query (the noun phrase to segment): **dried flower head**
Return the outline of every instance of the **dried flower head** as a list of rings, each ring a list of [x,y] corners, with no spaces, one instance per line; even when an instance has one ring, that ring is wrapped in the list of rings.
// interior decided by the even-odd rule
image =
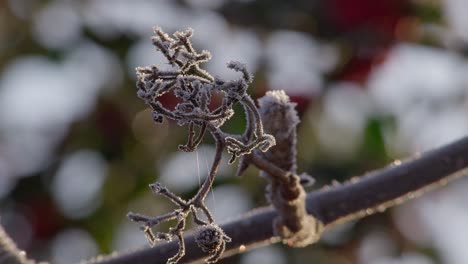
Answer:
[[[249,154],[255,149],[266,151],[275,144],[275,138],[264,132],[260,114],[252,99],[247,93],[247,89],[253,78],[244,64],[237,62],[228,62],[227,67],[242,74],[240,78],[226,81],[212,76],[207,72],[200,68],[200,64],[209,60],[212,55],[207,51],[197,52],[192,45],[190,39],[193,34],[193,30],[177,31],[171,37],[159,28],[154,28],[155,35],[152,39],[153,44],[165,57],[174,70],[161,70],[155,65],[137,68],[137,95],[151,108],[154,121],[159,123],[166,119],[174,120],[180,125],[188,125],[188,139],[186,144],[178,146],[180,150],[190,152],[195,150],[202,140],[204,135],[207,131],[214,137],[216,145],[216,152],[209,175],[196,194],[189,200],[185,200],[170,191],[159,183],[150,184],[151,190],[156,194],[161,195],[173,202],[178,207],[174,211],[157,217],[151,217],[129,212],[128,217],[133,221],[143,223],[142,228],[150,243],[154,244],[155,240],[171,240],[174,236],[178,237],[179,245],[179,252],[167,262],[176,263],[185,255],[185,249],[183,234],[187,217],[191,213],[196,224],[205,227],[203,234],[210,235],[215,243],[212,250],[200,237],[201,248],[210,254],[209,262],[215,262],[223,253],[228,238],[221,229],[213,224],[214,220],[211,213],[204,202],[216,175],[220,163],[222,151],[225,149],[232,154],[231,163],[243,155]],[[234,115],[234,104],[241,104],[245,112],[247,121],[245,131],[240,135],[235,135],[224,132],[220,129],[226,121]],[[160,101],[160,97],[167,93],[173,93],[180,101],[173,110],[166,108]],[[157,224],[174,219],[178,223],[167,232],[154,234],[151,228]],[[210,104],[213,93],[222,94],[222,103],[213,109]],[[207,221],[202,220],[199,216],[200,212],[206,216]]]
[[[198,246],[205,252],[209,254],[209,258],[205,259],[209,263],[213,263],[217,261],[221,255],[225,248],[225,243],[232,241],[224,232],[220,227],[214,224],[208,224],[210,225],[201,226],[195,236],[195,240]]]

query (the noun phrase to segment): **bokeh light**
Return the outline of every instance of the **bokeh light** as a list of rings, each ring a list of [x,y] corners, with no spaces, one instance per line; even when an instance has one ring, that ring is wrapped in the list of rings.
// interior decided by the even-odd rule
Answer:
[[[100,191],[105,180],[107,167],[106,163],[99,154],[88,150],[81,150],[66,157],[54,178],[51,188],[54,199],[60,209],[64,215],[70,218],[83,218],[90,214],[100,206]]]
[[[92,237],[84,230],[76,229],[67,229],[58,234],[54,239],[52,243],[52,259],[53,263],[76,263],[83,259],[90,258],[94,256],[98,253],[98,249],[96,244]]]

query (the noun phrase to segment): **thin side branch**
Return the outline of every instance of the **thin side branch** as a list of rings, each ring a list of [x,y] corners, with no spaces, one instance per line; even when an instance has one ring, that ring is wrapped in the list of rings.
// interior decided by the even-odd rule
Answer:
[[[430,190],[446,185],[449,181],[468,174],[468,136],[441,148],[431,151],[402,162],[396,162],[382,169],[351,180],[340,186],[328,187],[308,194],[306,200],[307,211],[324,224],[324,230],[348,221],[361,218],[379,212],[383,212],[388,208],[419,196]],[[279,237],[274,236],[273,221],[278,215],[272,207],[263,207],[250,212],[239,219],[220,226],[233,241],[226,245],[226,250],[223,256],[235,254],[263,245],[279,242]],[[131,263],[165,263],[166,259],[176,253],[178,248],[177,241],[168,243],[160,243],[151,248],[145,248],[129,253],[125,253],[102,257],[86,263],[116,264]],[[185,262],[198,262],[204,258],[205,254],[197,247],[193,233],[189,233],[185,237],[186,254],[181,260]]]

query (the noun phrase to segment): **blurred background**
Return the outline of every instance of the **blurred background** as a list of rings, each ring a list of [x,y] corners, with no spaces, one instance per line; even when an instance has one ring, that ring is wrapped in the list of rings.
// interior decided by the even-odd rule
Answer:
[[[224,67],[227,60],[243,61],[256,76],[250,92],[256,99],[271,89],[284,89],[296,103],[300,115],[298,157],[299,169],[317,178],[316,188],[379,168],[395,160],[439,146],[466,135],[468,130],[468,2],[463,0],[289,0],[187,0],[167,1],[84,0],[80,1],[0,0],[0,222],[21,248],[28,251],[31,257],[56,263],[74,263],[98,254],[138,247],[146,243],[144,236],[125,216],[129,210],[157,216],[172,209],[167,200],[152,195],[147,185],[157,180],[187,198],[194,194],[206,174],[214,152],[209,136],[194,154],[177,152],[177,145],[186,141],[186,129],[168,121],[161,125],[153,124],[150,112],[136,96],[134,67],[155,64],[164,66],[165,62],[151,44],[152,27],[158,25],[168,32],[191,27],[195,29],[194,44],[198,50],[208,49],[214,58],[204,67],[215,75],[225,78],[238,77]],[[291,249],[281,245],[273,245],[227,259],[223,263],[314,263],[403,264],[468,263],[468,179],[462,179],[430,194],[384,213],[341,226],[327,233],[318,244],[301,249]],[[227,166],[225,161],[207,201],[218,222],[222,223],[250,209],[267,204],[263,193],[265,183],[252,167],[242,178],[233,177],[235,166]],[[224,127],[227,132],[243,132],[244,114],[238,114]]]

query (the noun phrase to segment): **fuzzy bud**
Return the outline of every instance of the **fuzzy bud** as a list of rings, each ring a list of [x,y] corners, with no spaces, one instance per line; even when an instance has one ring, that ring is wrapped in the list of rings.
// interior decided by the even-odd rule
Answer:
[[[269,151],[262,154],[266,159],[287,171],[294,173],[296,172],[296,127],[299,122],[299,118],[295,109],[296,104],[291,102],[289,98],[283,90],[276,91],[268,91],[265,96],[258,100],[259,106],[259,110],[264,126],[264,132],[273,135],[276,140],[276,145],[272,147]]]

